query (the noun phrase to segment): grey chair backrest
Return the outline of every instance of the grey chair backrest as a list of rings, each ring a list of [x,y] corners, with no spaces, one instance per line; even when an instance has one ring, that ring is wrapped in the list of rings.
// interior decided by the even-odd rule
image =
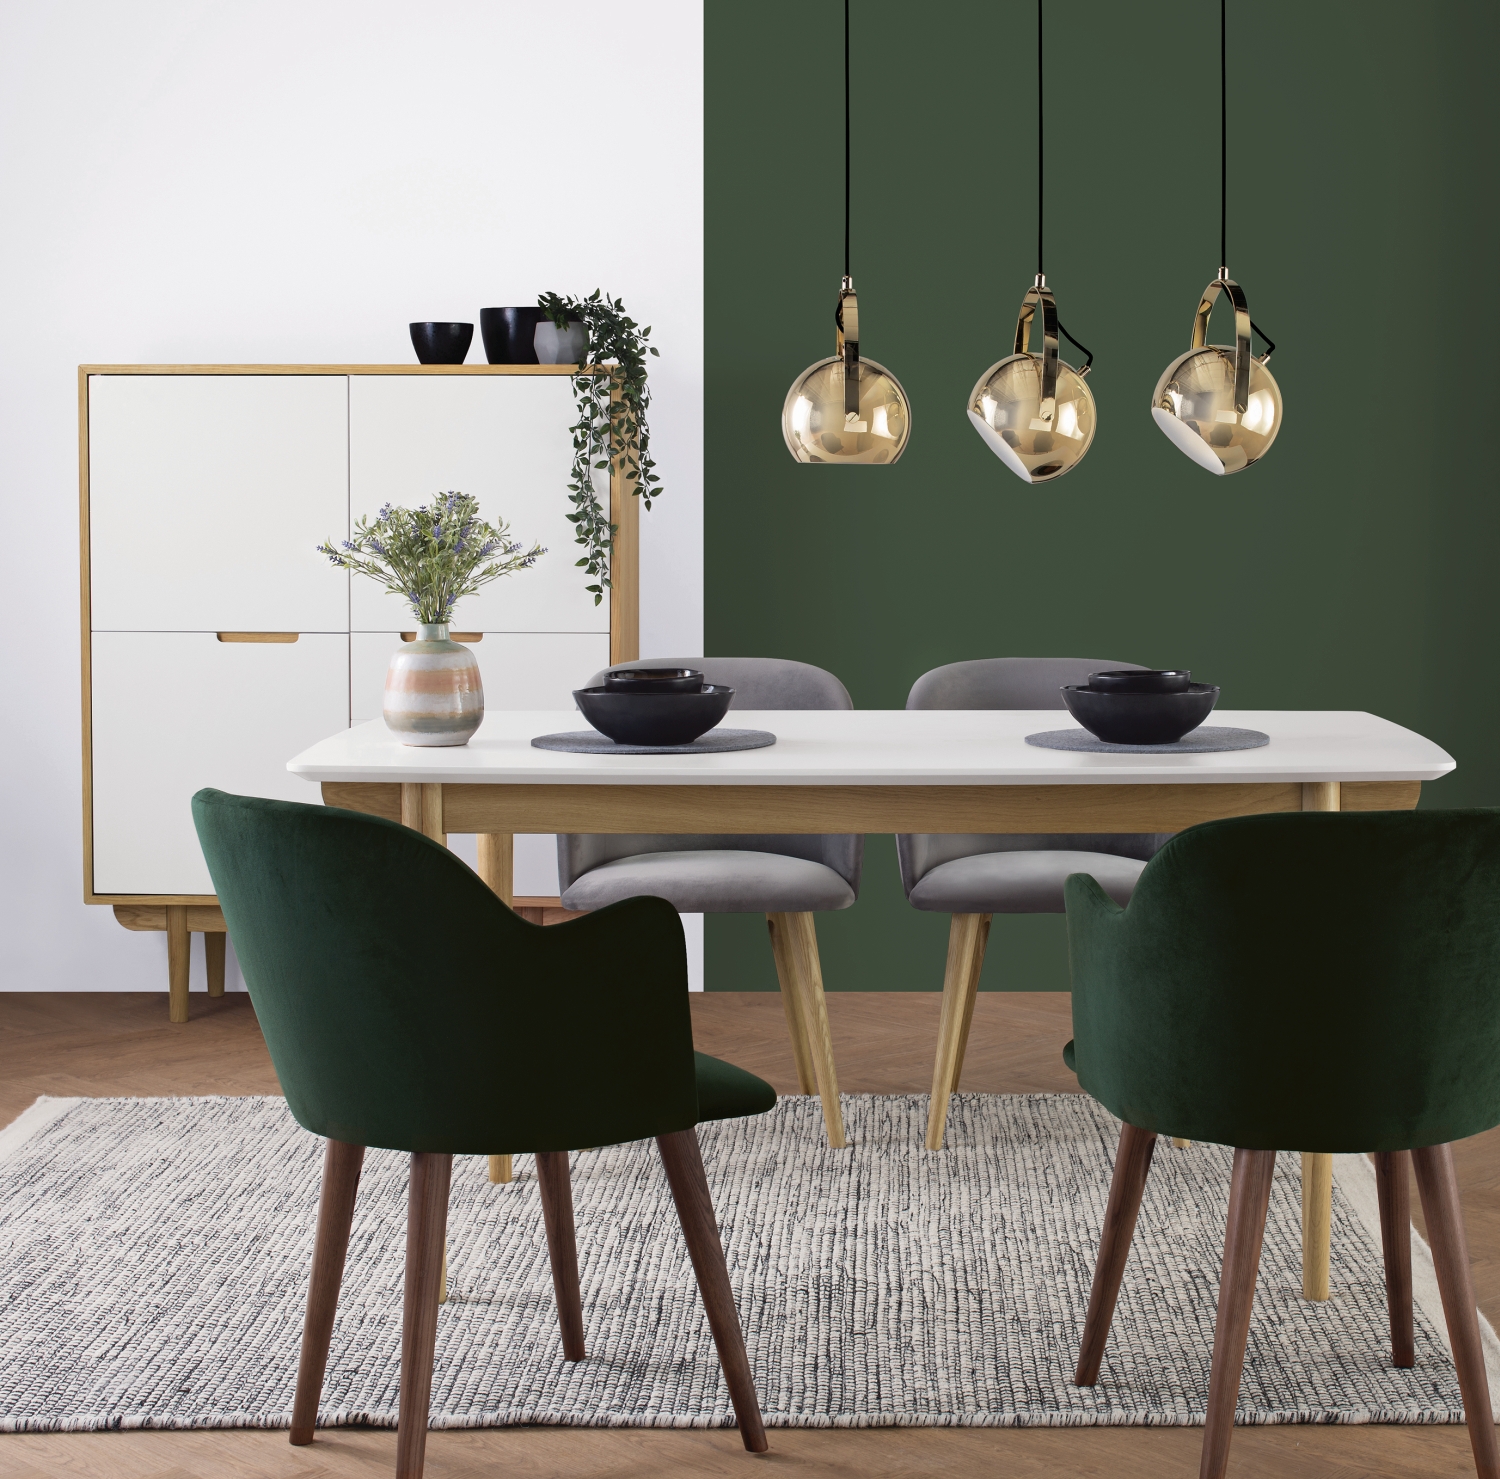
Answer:
[[[949,664],[929,671],[914,683],[906,703],[907,710],[1010,709],[1065,709],[1060,690],[1063,685],[1086,683],[1090,674],[1100,670],[1139,669],[1141,665],[1105,659],[1035,658],[991,658]],[[1171,834],[903,834],[896,839],[903,886],[907,894],[930,870],[960,858],[996,852],[1056,850],[1086,851],[1150,860]]]
[[[575,834],[558,836],[558,860],[561,890],[566,891],[578,877],[605,862],[649,852],[715,850],[759,851],[807,859],[831,867],[858,893],[864,836],[856,834],[733,835],[729,834]],[[735,688],[730,710],[850,710],[854,707],[847,691],[837,677],[815,666],[790,660],[763,658],[660,657],[616,664],[612,668],[689,667],[703,672],[706,681]],[[590,687],[604,683],[603,670],[590,680]]]

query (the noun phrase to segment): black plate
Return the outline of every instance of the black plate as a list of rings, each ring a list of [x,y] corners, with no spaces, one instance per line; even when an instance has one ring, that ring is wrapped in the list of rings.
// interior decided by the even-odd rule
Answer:
[[[1104,742],[1119,744],[1154,745],[1174,743],[1199,726],[1214,709],[1220,690],[1216,685],[1192,684],[1186,692],[1158,693],[1101,692],[1086,686],[1064,686],[1061,691],[1064,703],[1075,719],[1088,731]]]
[[[1191,687],[1191,670],[1113,670],[1094,673],[1089,676],[1088,687],[1094,691],[1146,693],[1185,692]]]
[[[705,685],[702,672],[686,668],[639,668],[610,671],[606,675],[604,687],[607,691],[639,693],[666,693],[701,692]]]
[[[641,693],[621,691],[598,687],[576,690],[573,695],[582,715],[595,729],[621,744],[654,746],[688,744],[717,725],[729,709],[735,690],[726,686],[704,685],[699,692],[667,693]]]

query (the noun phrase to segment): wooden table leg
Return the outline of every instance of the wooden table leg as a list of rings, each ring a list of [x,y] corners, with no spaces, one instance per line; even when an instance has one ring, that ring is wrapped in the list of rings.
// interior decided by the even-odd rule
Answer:
[[[1308,1152],[1302,1155],[1303,1298],[1312,1301],[1326,1301],[1330,1296],[1329,1270],[1330,1259],[1332,1160],[1329,1154]],[[1336,812],[1341,809],[1340,782],[1302,784],[1302,811]]]
[[[514,898],[513,869],[513,835],[506,833],[482,833],[477,835],[479,876],[508,907],[512,907]]]
[[[513,835],[506,833],[482,833],[477,835],[479,876],[509,908],[513,903]],[[506,1184],[513,1180],[512,1156],[507,1153],[488,1156],[488,1177],[491,1184]]]
[[[207,982],[207,992],[210,997],[223,997],[225,990],[226,948],[227,934],[219,931],[205,931],[203,935],[205,951]]]
[[[169,1019],[171,1023],[182,1024],[188,1022],[190,953],[190,935],[187,928],[187,907],[180,905],[166,905],[169,985]]]

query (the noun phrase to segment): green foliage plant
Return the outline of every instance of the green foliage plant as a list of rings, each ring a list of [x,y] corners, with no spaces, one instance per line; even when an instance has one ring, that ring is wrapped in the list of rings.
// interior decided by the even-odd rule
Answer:
[[[334,565],[382,582],[387,591],[405,598],[421,625],[450,623],[456,602],[494,580],[531,567],[547,551],[539,544],[524,552],[521,543],[510,538],[508,525],[502,520],[492,524],[479,518],[478,500],[467,494],[451,491],[414,510],[384,505],[373,522],[362,516],[351,539],[336,545],[329,539],[317,547]]]
[[[575,563],[596,579],[586,587],[599,605],[604,589],[611,587],[610,565],[616,525],[610,524],[592,481],[597,471],[613,471],[634,479],[633,488],[648,510],[663,490],[649,451],[647,355],[658,356],[658,350],[646,343],[650,332],[625,315],[622,299],[611,299],[598,290],[582,300],[551,293],[541,294],[537,305],[559,329],[566,330],[570,321],[581,322],[587,334],[583,365],[607,372],[574,375],[572,383],[578,420],[571,428],[574,452],[569,487],[574,512],[567,515],[586,554]]]

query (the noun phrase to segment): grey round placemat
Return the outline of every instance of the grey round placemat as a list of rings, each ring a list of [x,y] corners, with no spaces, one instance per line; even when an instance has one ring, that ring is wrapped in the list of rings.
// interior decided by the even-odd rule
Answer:
[[[1171,754],[1206,753],[1252,749],[1268,745],[1271,738],[1262,731],[1222,726],[1201,726],[1174,744],[1132,745],[1104,742],[1082,728],[1042,732],[1026,736],[1025,743],[1039,747],[1067,751],[1121,754]]]
[[[547,750],[588,754],[643,755],[679,755],[746,750],[770,746],[777,742],[772,732],[752,729],[716,728],[689,744],[666,746],[642,746],[617,743],[594,730],[553,734],[532,738],[532,747]]]

